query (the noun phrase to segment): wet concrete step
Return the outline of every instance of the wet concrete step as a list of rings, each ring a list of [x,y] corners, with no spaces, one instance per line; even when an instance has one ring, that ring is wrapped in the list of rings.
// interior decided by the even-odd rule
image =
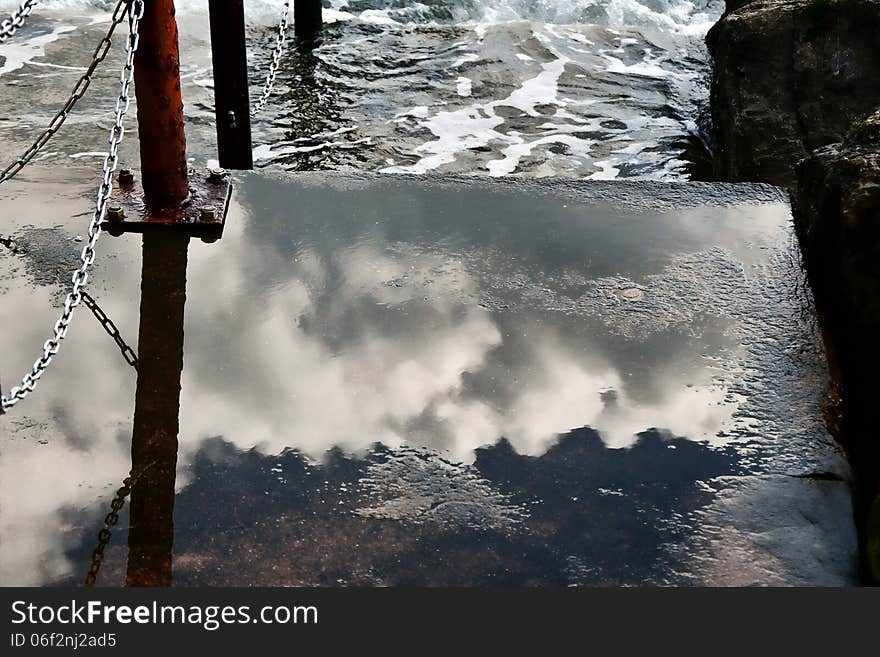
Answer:
[[[784,193],[766,185],[678,184],[259,172],[238,176],[225,236],[217,245],[190,244],[174,534],[174,582],[184,584],[590,585],[595,584],[845,584],[855,581],[856,553],[846,461],[825,428],[822,413],[829,377]],[[36,396],[3,420],[2,495],[9,501],[36,471],[56,484],[28,504],[3,504],[3,583],[43,584],[79,578],[113,488],[128,469],[136,376],[98,324],[83,312]],[[86,219],[66,219],[88,210],[90,186],[84,180],[38,200],[46,180],[14,181],[3,235],[17,248],[0,247],[0,339],[8,346],[0,356],[3,383],[30,365],[57,314],[58,294],[80,246],[73,238]],[[139,323],[140,237],[126,236],[101,239],[92,293],[132,345]],[[120,582],[126,559],[124,530],[102,573],[107,583]]]

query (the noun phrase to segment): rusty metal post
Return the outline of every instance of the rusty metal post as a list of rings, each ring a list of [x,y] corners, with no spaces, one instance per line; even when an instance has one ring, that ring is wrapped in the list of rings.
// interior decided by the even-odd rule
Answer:
[[[322,0],[294,0],[294,24],[295,34],[297,41],[306,43],[314,41],[322,31],[323,27],[322,18]]]
[[[173,516],[178,443],[181,378],[183,366],[184,312],[186,296],[186,279],[188,236],[172,232],[146,233],[143,238],[143,261],[138,349],[138,371],[131,452],[133,472],[142,474],[133,487],[131,497],[126,586],[170,586],[172,579],[172,561],[174,530]]]
[[[220,166],[227,169],[253,169],[245,28],[244,7],[243,0],[209,0],[210,29],[214,78],[215,112]]]
[[[136,54],[135,71],[135,83],[140,149],[142,182],[147,205],[152,208],[167,208],[179,205],[188,195],[186,152],[179,63],[178,31],[173,0],[151,0],[146,3],[140,29],[140,45]]]

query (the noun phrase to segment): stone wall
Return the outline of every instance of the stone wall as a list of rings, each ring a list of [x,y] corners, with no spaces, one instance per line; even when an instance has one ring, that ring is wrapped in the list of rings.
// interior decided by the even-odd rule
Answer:
[[[842,140],[853,121],[866,117],[880,104],[880,0],[754,0],[748,3],[736,0],[728,5],[728,11],[706,38],[714,63],[711,104],[715,144],[715,177],[720,180],[766,182],[791,187],[796,185],[795,164],[816,148]]]
[[[796,223],[812,286],[834,345],[841,376],[843,403],[841,435],[851,457],[856,475],[855,511],[864,535],[866,569],[880,582],[880,461],[880,351],[875,347],[880,331],[880,116],[879,112],[853,127],[845,141],[818,149],[797,167],[798,187],[794,196]]]

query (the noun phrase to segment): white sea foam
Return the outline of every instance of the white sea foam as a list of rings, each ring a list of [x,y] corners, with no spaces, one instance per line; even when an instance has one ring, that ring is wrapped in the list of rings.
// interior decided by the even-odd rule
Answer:
[[[594,23],[616,27],[637,25],[695,34],[704,33],[719,14],[715,0],[436,0],[429,3],[411,2],[402,6],[393,0],[376,0],[358,3],[353,9],[348,0],[330,0],[330,7],[324,9],[325,21],[330,23],[345,20],[357,20],[378,24],[415,23],[467,23],[486,24],[522,20],[553,24],[577,24]],[[112,4],[112,0],[43,0],[35,12],[78,12],[100,10],[106,11]],[[282,5],[281,0],[249,0],[246,4],[247,15],[254,20],[276,18]],[[204,14],[208,4],[202,0],[177,0],[176,4],[179,14]],[[0,11],[8,13],[18,6],[19,0],[0,0]]]
[[[34,36],[10,40],[0,48],[0,56],[4,59],[0,69],[0,76],[10,73],[21,68],[26,64],[45,55],[47,45],[57,40],[61,35],[76,30],[75,26],[67,24],[56,25],[51,32]]]
[[[496,175],[571,175],[604,178],[619,176],[679,178],[681,165],[669,143],[692,131],[683,118],[693,109],[680,99],[692,98],[702,70],[680,58],[719,13],[716,0],[428,0],[404,3],[394,0],[331,0],[323,12],[326,24],[338,24],[320,58],[334,67],[377,41],[391,48],[374,56],[383,60],[375,85],[364,91],[357,70],[345,66],[339,83],[378,111],[359,118],[356,110],[343,124],[357,126],[358,134],[342,140],[331,135],[257,134],[257,142],[268,139],[273,145],[256,149],[258,162],[285,165],[290,155],[375,148],[377,157],[358,158],[358,165],[389,172],[468,171]],[[30,64],[61,69],[66,61],[45,62],[46,46],[65,33],[106,19],[113,0],[42,0],[25,30],[0,48],[0,76]],[[204,48],[205,0],[177,0],[182,43],[193,66],[182,74],[187,85],[210,92],[212,82],[208,60],[192,51]],[[453,41],[431,55],[407,56],[409,48],[422,49],[447,31],[428,30],[423,38],[411,25],[462,24],[471,30],[448,31]],[[277,20],[282,0],[247,0],[248,24],[270,28]],[[276,90],[279,101],[295,83],[282,72]],[[0,0],[0,15],[17,6],[18,0]],[[340,124],[320,120],[318,130],[331,130]],[[355,156],[340,155],[340,162],[355,162]],[[318,97],[332,105],[333,94]],[[408,78],[414,85],[396,83]]]
[[[417,146],[412,151],[419,159],[414,162],[393,164],[381,170],[387,173],[423,173],[457,167],[457,163],[473,161],[473,152],[490,151],[490,159],[475,166],[495,177],[513,174],[532,155],[532,162],[552,160],[560,153],[582,172],[584,163],[592,165],[581,175],[602,180],[620,177],[622,168],[651,164],[652,172],[639,175],[661,179],[678,177],[682,163],[676,159],[668,168],[664,163],[670,155],[656,152],[656,134],[680,134],[689,131],[682,121],[668,116],[638,113],[628,117],[622,127],[610,127],[602,110],[592,111],[595,105],[614,106],[618,99],[585,97],[582,90],[571,96],[561,90],[562,77],[589,64],[595,72],[603,66],[609,74],[646,78],[671,86],[691,83],[698,73],[671,65],[669,53],[644,46],[638,39],[617,36],[608,29],[602,39],[615,45],[599,48],[577,28],[551,26],[532,27],[532,35],[543,47],[539,61],[529,54],[518,58],[525,68],[522,82],[504,97],[476,100],[470,105],[453,109],[420,106],[398,113],[395,122],[411,129],[427,130],[434,138]],[[459,97],[468,98],[473,95],[473,76],[459,76],[455,83]],[[534,168],[531,164],[530,175],[545,175],[554,173],[554,166]],[[586,52],[590,57],[583,61],[576,53]],[[591,45],[586,51],[571,43]],[[655,135],[647,141],[645,135]]]

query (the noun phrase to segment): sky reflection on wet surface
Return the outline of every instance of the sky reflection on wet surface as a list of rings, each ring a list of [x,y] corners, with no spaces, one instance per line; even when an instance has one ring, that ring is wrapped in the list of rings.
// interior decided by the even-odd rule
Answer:
[[[174,520],[173,583],[179,585],[579,585],[847,583],[855,540],[846,515],[848,468],[823,426],[821,408],[828,379],[782,195],[773,188],[652,183],[604,184],[263,173],[238,176],[226,233],[217,245],[190,244]],[[109,500],[129,468],[136,376],[92,317],[83,312],[39,393],[2,421],[2,583],[47,585],[80,581]],[[56,218],[88,209],[89,184],[59,188],[36,205],[26,195],[45,180],[23,180],[10,184],[14,247],[0,247],[0,324],[4,380],[27,365],[57,309],[59,287],[79,249],[74,226]],[[91,292],[131,344],[137,345],[140,237],[104,238]],[[125,514],[111,542],[99,584],[121,584],[127,559]]]

